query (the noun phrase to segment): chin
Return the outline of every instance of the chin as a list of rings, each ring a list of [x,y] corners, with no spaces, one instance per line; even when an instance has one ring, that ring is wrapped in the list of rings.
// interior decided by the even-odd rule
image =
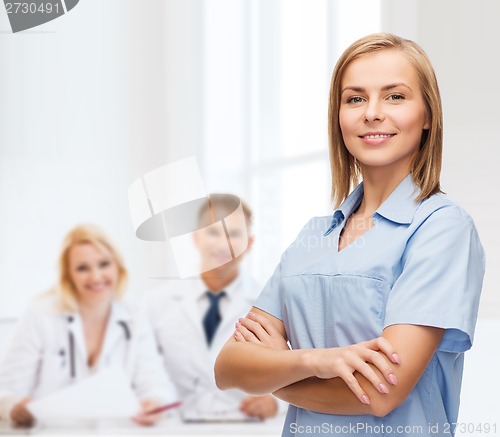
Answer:
[[[366,159],[362,158],[356,158],[361,166],[361,167],[372,168],[390,168],[396,171],[401,168],[409,168],[409,160],[399,158],[381,157],[371,157]]]

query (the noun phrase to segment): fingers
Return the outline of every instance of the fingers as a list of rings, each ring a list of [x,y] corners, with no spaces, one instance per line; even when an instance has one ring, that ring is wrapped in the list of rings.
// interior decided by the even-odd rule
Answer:
[[[386,384],[366,361],[366,351],[376,355],[377,352],[364,350],[357,345],[353,345],[342,350],[341,355],[337,361],[338,370],[338,374],[346,383],[360,401],[365,404],[370,404],[370,398],[360,385],[354,373],[357,372],[364,376],[374,387],[380,394],[388,394],[389,390]]]
[[[31,398],[25,398],[14,406],[11,412],[11,418],[13,422],[16,426],[27,427],[33,427],[36,421],[34,417],[31,413],[26,406],[30,401],[31,403]]]
[[[145,426],[152,426],[157,421],[148,415],[141,414],[133,417],[133,421],[140,425]]]
[[[273,322],[264,316],[256,312],[249,312],[245,318],[238,319],[235,326],[236,328],[233,337],[238,342],[249,342],[268,348],[278,350],[289,350],[290,348],[284,335],[273,323]]]
[[[258,323],[269,335],[274,336],[282,336],[270,320],[263,316],[257,313],[251,312],[249,312],[247,316],[250,319]]]
[[[390,365],[384,357],[378,351],[382,352],[392,363],[399,365],[401,363],[401,359],[392,346],[389,341],[382,337],[381,337],[353,346],[365,346],[373,351],[367,351],[368,355],[364,357],[366,361],[370,362],[376,366],[390,384],[395,385],[397,384],[397,378],[394,373],[394,367]]]
[[[380,353],[373,351],[368,354],[365,360],[366,361],[371,363],[382,373],[389,384],[393,385],[397,385],[397,378],[394,373],[394,369]],[[375,372],[371,371],[375,374]]]
[[[260,341],[253,332],[246,327],[242,322],[245,319],[239,319],[239,320],[235,325],[236,330],[235,333],[235,338],[238,340],[236,333],[239,333],[241,337],[244,341],[255,343],[260,343]]]
[[[237,330],[234,333],[234,339],[238,342],[246,342],[246,341],[242,334]]]
[[[263,340],[268,338],[267,332],[258,323],[245,318],[240,318],[235,325],[236,330],[234,336],[237,341],[242,342],[251,342],[257,344],[262,344]]]
[[[382,394],[389,394],[389,389],[384,381],[380,379],[376,372],[366,362],[362,362],[357,370],[362,375],[373,385],[376,390]]]
[[[382,337],[378,337],[366,343],[371,344],[374,350],[378,350],[382,352],[387,356],[389,360],[396,364],[400,364],[401,360],[399,356],[394,349],[391,344],[388,340]]]
[[[368,379],[372,384],[380,393],[387,394],[389,391],[385,381],[392,385],[397,385],[397,379],[394,373],[394,367],[380,352],[370,349],[366,349],[363,344],[348,346],[343,353],[344,358],[354,370],[356,370]],[[372,363],[385,377],[386,381],[380,380],[380,378],[373,368],[366,363]]]
[[[12,415],[12,420],[15,426],[24,427],[33,427],[35,423],[35,419],[31,416],[23,415]]]
[[[251,333],[252,333],[255,338],[261,341],[269,336],[269,334],[258,321],[247,318],[240,318],[237,323]],[[248,340],[244,333],[244,330],[239,330],[245,337]]]
[[[370,400],[368,396],[361,387],[358,381],[354,375],[350,370],[345,372],[341,372],[339,375],[344,381],[350,389],[361,402],[368,405],[370,404]]]
[[[378,392],[382,394],[389,394],[389,385],[397,385],[397,379],[393,371],[397,365],[386,358],[386,353],[390,354],[394,358],[395,353],[390,343],[383,339],[376,339],[345,347],[325,349],[321,350],[317,348],[313,362],[313,374],[318,377],[327,379],[337,377],[341,377],[352,391],[363,404],[370,404],[370,400],[367,394],[360,385],[355,375],[356,371],[369,381]]]
[[[148,412],[153,410],[159,406],[157,402],[145,400],[141,401],[141,409],[140,413],[133,417],[133,420],[137,423],[144,426],[150,426],[154,425],[157,421],[161,419],[163,415],[162,413],[152,414],[148,414]]]

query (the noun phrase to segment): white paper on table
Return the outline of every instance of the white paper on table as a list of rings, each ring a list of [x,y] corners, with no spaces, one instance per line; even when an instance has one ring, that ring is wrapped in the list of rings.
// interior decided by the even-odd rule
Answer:
[[[140,404],[131,388],[129,380],[122,369],[113,367],[101,371],[83,381],[65,388],[55,393],[36,400],[28,404],[28,408],[36,418],[41,420],[70,418],[81,419],[124,418],[132,417],[140,411]]]

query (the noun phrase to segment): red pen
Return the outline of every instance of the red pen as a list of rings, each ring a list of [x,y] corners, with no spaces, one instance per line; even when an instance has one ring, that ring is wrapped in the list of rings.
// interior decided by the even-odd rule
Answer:
[[[178,407],[182,405],[182,401],[179,401],[172,403],[161,406],[146,412],[142,414],[146,415],[149,415],[156,414],[170,410]]]

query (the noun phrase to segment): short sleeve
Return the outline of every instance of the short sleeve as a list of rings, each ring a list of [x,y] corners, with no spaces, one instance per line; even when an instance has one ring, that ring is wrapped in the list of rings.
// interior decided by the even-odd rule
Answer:
[[[283,321],[280,291],[281,267],[283,260],[284,253],[282,258],[272,275],[265,285],[261,293],[254,304],[255,307],[260,309]]]
[[[460,207],[450,206],[439,209],[431,214],[415,231],[407,243],[402,260],[402,273],[393,285],[387,301],[384,327],[396,324],[411,324],[437,327],[446,329],[438,350],[457,353],[469,350],[472,344],[484,274],[484,252],[472,219]]]

